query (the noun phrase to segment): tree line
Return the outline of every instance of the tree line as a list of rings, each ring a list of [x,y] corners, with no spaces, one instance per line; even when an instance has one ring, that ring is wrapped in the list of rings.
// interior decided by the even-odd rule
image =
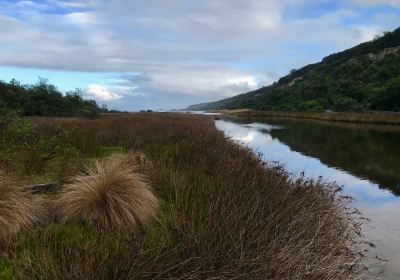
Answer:
[[[54,85],[50,84],[44,79],[40,79],[39,82],[33,85],[23,85],[14,79],[9,82],[0,81],[0,108],[6,108],[10,110],[14,110],[25,116],[76,116],[93,117],[103,112],[107,112],[106,105],[101,107],[93,100],[83,99],[81,90],[78,89],[62,94]]]

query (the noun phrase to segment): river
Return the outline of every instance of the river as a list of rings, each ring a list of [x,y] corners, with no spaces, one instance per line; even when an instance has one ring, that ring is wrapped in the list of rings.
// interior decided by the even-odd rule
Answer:
[[[367,257],[364,262],[368,268],[365,279],[400,279],[400,127],[396,127],[381,125],[351,124],[280,118],[250,118],[222,117],[216,121],[216,127],[229,137],[250,148],[268,162],[280,162],[294,177],[304,172],[305,176],[316,178],[322,176],[326,180],[343,186],[343,194],[354,197],[353,206],[362,212],[362,216],[368,218],[370,222],[365,222],[362,227],[365,241],[372,242],[375,246],[363,245],[364,252]]]

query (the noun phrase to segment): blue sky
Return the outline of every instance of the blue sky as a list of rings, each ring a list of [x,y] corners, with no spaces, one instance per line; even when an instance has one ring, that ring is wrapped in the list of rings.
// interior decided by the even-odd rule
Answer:
[[[0,79],[7,81],[14,78],[25,84],[36,83],[39,77],[46,78],[64,92],[78,88],[82,89],[84,95],[112,108],[126,110],[182,108],[194,103],[211,101],[231,96],[269,84],[292,69],[321,60],[325,56],[371,39],[387,30],[392,30],[400,26],[400,0],[349,0],[345,1],[313,0],[281,0],[277,1],[255,0],[146,0],[96,0],[78,1],[74,0],[12,1],[0,0]]]

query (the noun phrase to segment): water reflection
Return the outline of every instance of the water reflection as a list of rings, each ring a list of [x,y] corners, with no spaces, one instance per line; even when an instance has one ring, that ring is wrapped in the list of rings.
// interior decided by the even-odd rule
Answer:
[[[376,261],[369,264],[370,269],[375,276],[379,273],[386,279],[400,279],[400,221],[399,217],[400,209],[399,187],[400,177],[400,131],[386,127],[371,127],[281,119],[265,119],[261,120],[247,119],[222,119],[216,121],[216,126],[228,136],[238,141],[261,154],[266,161],[277,161],[285,165],[285,168],[295,176],[303,171],[307,177],[317,178],[321,176],[328,181],[333,181],[344,187],[344,193],[352,196],[357,200],[353,203],[367,217],[372,221],[363,228],[367,239],[377,244],[376,250],[367,252],[373,257],[377,256]]]
[[[376,183],[382,188],[387,188],[397,195],[400,195],[400,130],[387,130],[387,127],[377,126],[367,126],[367,129],[361,125],[356,126],[352,125],[343,125],[321,122],[268,119],[268,124],[257,122],[245,125],[248,127],[254,128],[258,131],[264,131],[271,137],[288,146],[293,150],[305,155],[318,159],[327,165],[347,171],[356,176]]]

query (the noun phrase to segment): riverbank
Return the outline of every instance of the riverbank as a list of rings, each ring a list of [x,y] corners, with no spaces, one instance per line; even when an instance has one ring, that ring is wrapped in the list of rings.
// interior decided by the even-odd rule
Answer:
[[[374,247],[367,246],[363,252],[366,257],[364,261],[369,271],[364,279],[400,279],[400,273],[398,266],[400,259],[400,241],[397,237],[400,226],[400,221],[395,214],[400,212],[400,151],[398,143],[400,136],[400,126],[334,122],[288,118],[264,117],[237,117],[221,115],[220,119],[216,121],[217,128],[233,139],[242,142],[245,146],[262,155],[263,159],[268,162],[281,161],[289,172],[296,174],[304,171],[306,177],[318,178],[318,176],[334,181],[339,185],[343,186],[342,194],[354,197],[352,205],[362,212],[363,217],[367,218],[370,222],[364,224],[362,229],[365,241],[374,243]]]
[[[125,235],[118,231],[99,232],[83,221],[60,224],[55,220],[43,221],[41,226],[23,231],[12,243],[7,257],[0,258],[0,276],[8,274],[10,279],[38,278],[43,279],[75,279],[81,276],[87,279],[233,279],[353,279],[358,271],[359,256],[357,252],[358,223],[335,188],[320,181],[298,180],[293,182],[287,172],[279,167],[266,165],[250,151],[228,139],[214,126],[214,117],[201,115],[162,113],[104,115],[94,120],[75,118],[31,118],[41,131],[47,131],[56,123],[71,132],[70,145],[74,153],[62,154],[43,165],[41,171],[24,179],[45,180],[57,180],[62,190],[69,177],[81,173],[82,166],[117,153],[125,154],[130,151],[140,155],[138,170],[145,175],[159,202],[159,208],[153,221],[142,227],[133,235]],[[8,160],[7,170],[2,171],[4,177],[16,177],[20,171],[17,158]],[[56,190],[39,196],[49,204],[61,194]]]
[[[249,109],[237,109],[235,110],[213,110],[210,112],[220,113],[237,116],[260,117],[279,117],[296,118],[338,122],[359,123],[379,124],[396,125],[400,125],[400,113],[366,113],[344,112],[289,112],[267,111],[260,111]]]

